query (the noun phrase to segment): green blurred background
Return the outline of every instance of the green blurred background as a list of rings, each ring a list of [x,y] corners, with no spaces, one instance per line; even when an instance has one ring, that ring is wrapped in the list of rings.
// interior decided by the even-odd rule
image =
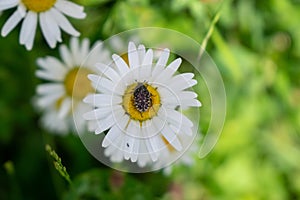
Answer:
[[[220,17],[208,42],[207,51],[215,61],[223,77],[227,96],[227,113],[226,122],[221,136],[214,150],[205,159],[196,159],[194,166],[176,168],[170,177],[160,172],[141,174],[128,174],[117,172],[102,165],[89,154],[82,144],[79,138],[72,134],[62,137],[53,135],[42,129],[38,122],[40,116],[32,107],[32,97],[35,93],[35,86],[40,82],[34,75],[37,66],[35,62],[36,58],[48,55],[58,56],[58,51],[49,49],[38,30],[33,50],[29,53],[18,42],[20,26],[5,38],[0,38],[0,199],[186,199],[190,200],[211,199],[229,200],[236,199],[254,200],[259,199],[300,199],[300,39],[300,0],[186,0],[136,0],[116,1],[94,0],[77,0],[76,2],[85,6],[87,16],[86,20],[70,20],[82,33],[82,37],[87,37],[94,41],[98,39],[104,40],[115,34],[128,29],[151,26],[169,28],[179,31],[202,43],[209,29],[215,15],[219,13]],[[72,187],[62,178],[53,166],[53,160],[45,150],[45,143],[50,144],[60,156],[73,182]],[[14,9],[3,12],[0,18],[1,28]],[[63,35],[65,44],[69,42],[69,35]]]

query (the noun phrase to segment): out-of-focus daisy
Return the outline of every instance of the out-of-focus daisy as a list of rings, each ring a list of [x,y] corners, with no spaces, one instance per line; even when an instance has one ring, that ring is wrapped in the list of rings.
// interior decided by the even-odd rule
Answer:
[[[79,36],[80,34],[70,23],[64,15],[79,19],[83,19],[86,15],[83,10],[83,7],[71,2],[67,0],[0,0],[0,11],[2,11],[10,8],[17,7],[17,9],[6,22],[3,27],[1,33],[3,37],[7,36],[16,26],[20,21],[24,18],[21,29],[19,40],[20,44],[25,45],[27,50],[31,50],[33,45],[38,21],[41,28],[41,30],[48,44],[51,48],[55,48],[57,42],[62,42],[61,33],[61,29],[71,35],[75,36]]]
[[[85,114],[84,118],[93,122],[95,126],[95,133],[99,134],[106,130],[109,130],[103,140],[102,145],[105,149],[105,155],[109,156],[113,162],[120,162],[125,159],[133,162],[137,162],[140,167],[144,166],[148,163],[157,161],[161,151],[162,151],[170,145],[176,151],[181,151],[183,148],[182,143],[178,137],[178,133],[185,133],[188,137],[192,135],[193,122],[180,112],[180,108],[198,107],[202,104],[196,99],[197,94],[187,90],[198,82],[193,79],[194,74],[190,73],[186,73],[175,75],[181,63],[180,57],[167,65],[169,54],[168,48],[163,50],[157,62],[153,64],[153,49],[146,50],[144,46],[139,44],[138,49],[131,41],[128,46],[128,64],[119,56],[115,54],[112,56],[114,63],[113,67],[98,63],[97,68],[103,75],[96,75],[92,74],[88,76],[99,93],[88,95],[83,101],[96,108]]]
[[[103,48],[100,41],[96,42],[90,51],[90,43],[88,39],[84,39],[80,44],[78,38],[71,38],[70,45],[70,51],[65,45],[61,45],[59,49],[62,61],[50,56],[44,58],[40,58],[36,61],[40,68],[36,72],[36,76],[48,82],[37,85],[37,95],[35,99],[35,103],[39,109],[44,112],[42,118],[43,125],[51,131],[62,134],[71,130],[75,130],[75,126],[77,126],[78,131],[81,132],[85,130],[85,121],[83,118],[80,120],[75,120],[76,124],[74,123],[73,116],[80,119],[84,113],[91,109],[89,105],[83,103],[82,100],[88,93],[93,92],[93,88],[90,81],[87,77],[87,75],[94,72],[94,64],[100,62],[105,62],[109,57],[109,52]],[[73,101],[73,110],[72,107],[72,99]]]

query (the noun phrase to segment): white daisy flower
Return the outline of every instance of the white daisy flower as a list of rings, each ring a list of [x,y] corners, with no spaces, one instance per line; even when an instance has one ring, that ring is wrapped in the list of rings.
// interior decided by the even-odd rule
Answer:
[[[20,21],[24,18],[21,29],[19,40],[20,44],[25,45],[27,50],[31,50],[33,46],[38,20],[42,32],[48,44],[51,48],[55,48],[57,42],[62,42],[61,33],[61,29],[69,34],[77,37],[81,34],[72,26],[68,20],[64,15],[79,19],[83,19],[86,15],[83,10],[83,7],[71,2],[67,0],[0,0],[0,11],[16,7],[18,8],[16,10],[6,22],[3,27],[1,33],[3,37],[7,36],[17,25]]]
[[[112,57],[114,63],[113,67],[101,63],[97,64],[97,68],[102,75],[96,75],[92,74],[88,76],[98,92],[87,96],[83,101],[96,108],[85,114],[84,118],[93,122],[96,134],[100,134],[104,131],[108,131],[103,140],[102,145],[105,149],[105,155],[110,157],[112,162],[120,162],[124,160],[130,160],[137,163],[141,168],[148,164],[152,164],[157,161],[160,154],[169,144],[177,151],[183,151],[182,143],[178,137],[179,132],[185,133],[188,137],[192,135],[193,122],[180,112],[181,108],[196,107],[202,106],[196,98],[198,94],[187,90],[198,82],[193,79],[194,74],[190,73],[186,73],[175,75],[181,63],[180,57],[167,65],[169,54],[169,49],[164,49],[157,62],[153,64],[153,49],[146,50],[144,46],[140,44],[137,49],[135,44],[130,42],[128,46],[128,63],[115,53]]]
[[[100,41],[97,41],[90,52],[90,42],[88,39],[84,39],[80,45],[78,38],[71,38],[70,45],[70,51],[65,45],[61,45],[59,49],[62,61],[50,56],[44,58],[40,58],[36,61],[40,68],[36,72],[36,76],[48,82],[46,82],[37,86],[37,95],[35,99],[35,103],[38,108],[44,112],[44,116],[42,118],[43,125],[51,131],[62,134],[70,130],[74,131],[77,125],[78,132],[82,132],[85,128],[85,120],[81,118],[83,114],[92,108],[88,105],[83,103],[82,100],[87,94],[94,91],[90,81],[88,80],[87,75],[94,72],[93,65],[98,62],[108,60],[109,56],[109,52],[107,50],[103,49]],[[73,117],[81,119],[76,121],[76,125],[74,122]],[[81,66],[83,62],[85,66]]]

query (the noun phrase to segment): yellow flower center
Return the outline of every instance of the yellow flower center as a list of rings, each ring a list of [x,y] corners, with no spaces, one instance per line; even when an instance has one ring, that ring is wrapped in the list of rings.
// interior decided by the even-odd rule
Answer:
[[[48,10],[53,7],[53,6],[56,2],[56,0],[21,0],[27,9],[32,11],[35,12],[43,12]]]
[[[156,115],[160,107],[160,98],[159,94],[156,89],[150,85],[143,83],[135,83],[127,87],[127,88],[123,97],[123,106],[126,112],[130,117],[131,119],[140,121],[141,122],[150,119]]]
[[[93,73],[89,69],[76,67],[69,71],[65,77],[64,83],[65,89],[67,95],[75,98],[79,100],[81,100],[89,93],[93,92],[93,88],[90,81],[87,77],[87,75]]]

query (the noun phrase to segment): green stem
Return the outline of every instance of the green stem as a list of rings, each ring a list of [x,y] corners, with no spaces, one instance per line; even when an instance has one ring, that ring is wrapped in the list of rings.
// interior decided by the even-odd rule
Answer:
[[[206,48],[208,42],[211,37],[212,34],[214,30],[215,26],[219,19],[221,14],[221,7],[222,9],[223,2],[222,2],[210,25],[209,28],[209,29],[202,42],[201,47],[199,51],[199,52],[197,60],[200,61],[201,58]]]

